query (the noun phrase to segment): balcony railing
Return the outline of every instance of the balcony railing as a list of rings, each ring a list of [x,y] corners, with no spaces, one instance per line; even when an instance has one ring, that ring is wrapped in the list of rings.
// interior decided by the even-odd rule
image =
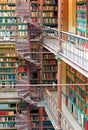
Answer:
[[[50,117],[48,118],[50,118],[53,125],[55,129],[59,129],[58,124],[58,115],[57,104],[54,99],[53,97],[52,99],[52,97],[49,92],[50,91],[46,91],[46,93],[44,95],[44,105],[47,113]],[[47,100],[46,101],[46,99],[47,99]]]
[[[62,112],[58,110],[57,103],[55,99],[52,95],[47,89],[46,92],[44,95],[44,103],[45,109],[53,125],[56,130],[60,130],[58,129],[62,130],[60,129],[65,130],[74,130],[74,129],[65,116]],[[59,127],[59,122],[61,125],[61,127]]]
[[[15,87],[15,86],[14,82],[12,85],[7,84],[9,85],[1,85],[0,83],[0,99],[14,99],[14,100],[19,98],[18,93]]]
[[[56,55],[61,54],[61,56],[66,58],[75,64],[82,68],[86,71],[88,71],[88,38],[85,38],[80,36],[74,35],[76,34],[69,33],[55,29],[48,27],[43,27],[43,45],[45,46]]]

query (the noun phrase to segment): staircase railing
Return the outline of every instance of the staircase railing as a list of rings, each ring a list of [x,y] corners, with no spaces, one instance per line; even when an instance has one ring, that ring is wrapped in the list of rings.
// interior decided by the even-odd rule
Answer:
[[[32,124],[28,118],[29,117],[22,112],[21,114],[17,113],[16,120],[16,128],[19,130],[30,130],[32,126]]]
[[[16,51],[18,55],[22,57],[26,60],[33,64],[39,68],[40,68],[41,64],[40,66],[41,63],[39,62],[41,62],[39,58],[40,56],[41,55],[36,52],[32,52],[32,44],[35,44],[36,41],[36,45],[37,44],[41,43],[42,40],[41,35],[42,33],[41,26],[39,26],[39,21],[38,17],[36,22],[35,20],[33,21],[31,14],[31,10],[34,6],[38,14],[40,14],[38,1],[36,4],[35,1],[29,0],[17,0],[16,3],[16,9],[17,23],[17,27],[16,32],[17,30],[16,45]],[[25,22],[26,26],[27,33],[26,33],[25,37],[23,37],[19,36],[19,21],[21,21]]]
[[[29,11],[30,5],[30,0],[16,0],[16,15],[21,17],[21,19],[25,20],[29,20],[30,16],[29,18],[30,14],[30,9]]]

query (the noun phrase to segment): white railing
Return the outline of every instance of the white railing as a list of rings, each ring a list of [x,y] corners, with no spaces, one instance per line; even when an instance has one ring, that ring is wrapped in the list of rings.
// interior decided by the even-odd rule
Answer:
[[[9,84],[3,85],[0,84],[0,99],[9,98],[14,99],[19,98],[18,93],[15,87],[15,84],[14,83],[10,85]]]
[[[45,109],[48,115],[49,116],[51,117],[49,117],[51,121],[53,126],[54,126],[55,129],[58,129],[58,115],[57,104],[54,99],[51,95],[47,89],[46,92],[44,95],[44,103]],[[46,101],[46,99],[47,99],[47,100]]]
[[[44,95],[44,103],[45,109],[51,121],[53,126],[55,129],[56,130],[74,130],[74,129],[66,117],[63,113],[64,112],[59,111],[57,106],[57,102],[56,102],[54,97],[52,95],[47,89]]]
[[[18,98],[18,93],[16,92],[10,92],[6,91],[8,92],[0,92],[0,98],[4,98],[2,99],[7,98]]]
[[[43,27],[43,45],[44,45],[50,50],[56,54],[56,55],[61,54],[61,56],[66,58],[74,63],[85,70],[88,71],[88,38],[86,38],[70,33],[69,33],[55,29],[48,27]]]

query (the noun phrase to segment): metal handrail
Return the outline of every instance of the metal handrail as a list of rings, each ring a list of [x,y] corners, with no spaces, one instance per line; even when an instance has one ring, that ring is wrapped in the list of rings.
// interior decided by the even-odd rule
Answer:
[[[79,38],[84,40],[88,40],[88,38],[81,36],[75,34],[70,32],[66,32],[60,29],[50,27],[42,25],[43,26],[41,26],[43,30],[46,29],[53,30],[51,31],[56,31],[56,32],[65,34],[70,35],[74,37]],[[58,40],[58,37],[57,38]]]
[[[52,95],[48,90],[45,91],[47,95],[53,103],[54,105],[56,105],[56,111],[57,111],[57,114],[60,114],[62,118],[64,118],[65,121],[68,125],[71,130],[74,130],[73,126],[71,124],[64,114],[62,110],[60,110],[57,108],[57,103],[54,97]],[[47,99],[48,102],[50,101]],[[50,109],[53,109],[50,107]],[[58,117],[57,117],[57,120],[58,120]],[[60,122],[61,122],[61,119],[60,119]],[[55,111],[53,113],[55,113]],[[52,111],[52,110],[51,111]],[[53,115],[53,114],[52,115]]]
[[[83,69],[84,71],[88,71],[88,38],[84,37],[68,32],[67,32],[57,29],[45,26],[42,27],[43,31],[42,29],[43,33],[43,45],[50,51],[56,55],[56,58],[62,58],[62,59],[64,58],[72,63],[76,65],[74,66],[78,66],[78,67]],[[57,57],[59,56],[59,53],[61,57]]]

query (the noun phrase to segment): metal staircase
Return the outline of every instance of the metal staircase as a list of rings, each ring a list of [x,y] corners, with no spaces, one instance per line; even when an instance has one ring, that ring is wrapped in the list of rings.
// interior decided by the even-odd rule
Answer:
[[[21,17],[22,20],[25,21],[23,20],[29,21],[30,15],[30,3],[31,5],[30,0],[16,0],[16,15]]]
[[[60,55],[65,56],[67,54],[67,50],[69,53],[69,48],[67,43],[70,43],[64,41],[67,40],[69,36],[69,34],[64,35],[66,34],[64,32],[60,31],[47,27],[45,27],[41,26],[40,21],[32,21],[30,12],[30,8],[33,3],[32,4],[32,0],[19,0],[17,1],[16,12],[17,16],[19,17],[24,21],[25,21],[27,25],[28,33],[27,38],[23,39],[19,38],[18,35],[17,35],[16,50],[19,56],[20,56],[28,61],[31,65],[31,69],[35,69],[33,68],[36,67],[36,69],[41,69],[41,58],[39,58],[39,57],[42,52],[32,52],[31,49],[32,44],[36,43],[39,44],[43,41],[42,45],[43,44],[49,50],[57,56],[58,56],[58,50],[60,50]],[[24,78],[17,81],[17,84],[21,84],[16,87],[20,100],[18,101],[26,101],[24,102],[28,103],[28,107],[30,106],[34,106],[38,107],[40,106],[44,107],[55,129],[56,130],[75,130],[68,121],[63,113],[59,110],[58,109],[57,102],[50,96],[49,92],[45,91],[44,87],[46,84],[40,85],[42,84],[33,85],[27,84],[26,80]],[[16,125],[18,130],[30,130],[35,127],[36,128],[38,128],[38,130],[44,130],[41,128],[36,124],[32,124],[27,114],[22,113],[18,113],[17,116],[17,120]],[[31,58],[33,53],[37,55],[36,58],[38,59],[34,60]],[[61,44],[59,46],[58,44],[58,40],[61,40]],[[62,34],[60,35],[62,36],[58,38],[58,33]],[[17,28],[17,32],[18,34],[18,26]],[[18,22],[18,21],[19,18],[17,20],[17,24]],[[35,6],[34,4],[33,6]],[[40,27],[39,25],[40,23]],[[43,31],[43,35],[42,33]],[[77,39],[78,41],[78,38]],[[49,84],[48,85],[49,87]],[[30,114],[29,115],[30,117]]]
[[[18,32],[19,30],[18,25],[17,27],[17,31],[16,44],[16,48],[17,54],[23,58],[28,61],[33,65],[34,64],[39,67],[39,65],[41,61],[39,60],[39,56],[38,52],[32,52],[31,53],[31,48],[32,44],[37,43],[37,44],[41,43],[42,37],[41,38],[42,31],[40,25],[39,27],[39,23],[33,22],[31,18],[31,6],[36,6],[35,2],[34,4],[32,0],[17,0],[16,9],[17,21],[17,26],[19,22],[20,21],[22,21],[26,23],[27,27],[27,36],[22,38],[23,37],[18,36]],[[36,58],[37,59],[33,60],[32,55],[34,54],[36,53]],[[38,11],[40,10],[38,9],[37,9]]]
[[[34,88],[32,87],[33,88],[29,87],[29,84],[28,86],[25,84],[22,85],[24,86],[18,86],[17,89],[18,95],[22,101],[23,100],[26,102],[35,106],[38,106],[39,103],[43,101],[43,92],[45,90],[38,87],[36,88],[35,86]],[[20,82],[21,82],[21,81],[20,80]]]
[[[41,106],[45,108],[45,110],[49,117],[55,130],[75,130],[75,129],[71,124],[63,112],[63,109],[62,110],[62,111],[57,109],[59,108],[58,107],[57,102],[55,99],[56,99],[57,91],[49,92],[48,90],[42,89],[38,88],[40,87],[40,85],[36,85],[36,89],[34,85],[34,89],[32,84],[30,87],[30,91],[29,88],[29,84],[23,84],[23,86],[18,84],[19,85],[15,85],[20,89],[17,89],[18,94],[20,101],[19,99],[18,106],[21,101],[25,101],[26,102],[28,107],[27,110],[28,111],[19,111],[19,107],[17,110],[18,110],[16,121],[16,126],[18,130],[23,130],[27,129],[28,130],[32,130],[32,128],[38,128],[38,130],[42,130],[39,125],[35,123],[33,124],[30,120],[30,114],[29,110],[34,107],[39,107]],[[43,85],[41,85],[42,88],[45,86]],[[55,98],[54,98],[53,96],[55,96]]]
[[[24,22],[26,23],[27,27],[27,34],[26,38],[22,37],[20,38],[18,35],[18,33],[19,29],[17,25],[17,31],[16,46],[16,50],[17,54],[27,61],[28,65],[30,65],[30,70],[31,72],[38,71],[41,69],[41,58],[40,54],[41,55],[39,51],[41,50],[39,46],[39,48],[37,52],[32,51],[32,48],[33,44],[38,44],[38,46],[41,42],[42,38],[41,36],[42,32],[40,25],[39,27],[39,21],[38,23],[36,19],[36,21],[32,21],[31,16],[31,9],[32,7],[36,9],[36,11],[40,12],[39,11],[39,6],[32,0],[17,0],[16,7],[17,23],[18,26],[19,19]],[[25,88],[27,89],[25,90],[24,91],[25,87],[24,89],[20,91],[18,90],[21,97],[22,99],[22,96],[25,97],[25,101],[30,102],[30,99],[28,95],[28,91],[30,91],[29,88]],[[23,84],[27,83],[29,79],[25,80],[23,76],[22,79],[19,79],[18,84],[20,81],[21,85],[23,82]],[[22,95],[23,93],[25,94],[23,95]],[[27,76],[28,78],[28,75]],[[25,91],[25,93],[24,92]]]
[[[41,130],[38,125],[39,124],[33,123],[32,123],[26,114],[22,112],[20,115],[19,112],[16,118],[16,126],[18,129],[19,130],[32,130],[32,128],[35,129]],[[27,112],[27,114],[28,114],[28,113]]]
[[[44,89],[42,89],[39,87],[36,88],[36,86],[32,87],[34,86],[30,86],[30,84],[26,84],[24,80],[19,80],[18,83],[20,84],[21,82],[21,85],[19,85],[17,83],[16,87],[18,94],[18,96],[20,99],[18,103],[18,106],[20,105],[19,104],[22,100],[23,101],[27,103],[27,111],[24,112],[20,111],[19,110],[20,110],[19,107],[18,108],[17,110],[18,110],[17,116],[16,119],[16,126],[18,130],[26,130],[24,129],[28,130],[32,130],[32,128],[39,128],[37,129],[41,130],[38,125],[39,124],[33,123],[30,121],[30,112],[29,112],[31,108],[36,107],[38,107],[42,105],[43,107],[43,103],[40,102],[43,102],[43,95]]]
[[[27,116],[23,113],[19,114],[18,112],[16,119],[16,126],[18,129],[19,130],[26,130],[24,129],[29,130],[32,126],[32,124]]]

